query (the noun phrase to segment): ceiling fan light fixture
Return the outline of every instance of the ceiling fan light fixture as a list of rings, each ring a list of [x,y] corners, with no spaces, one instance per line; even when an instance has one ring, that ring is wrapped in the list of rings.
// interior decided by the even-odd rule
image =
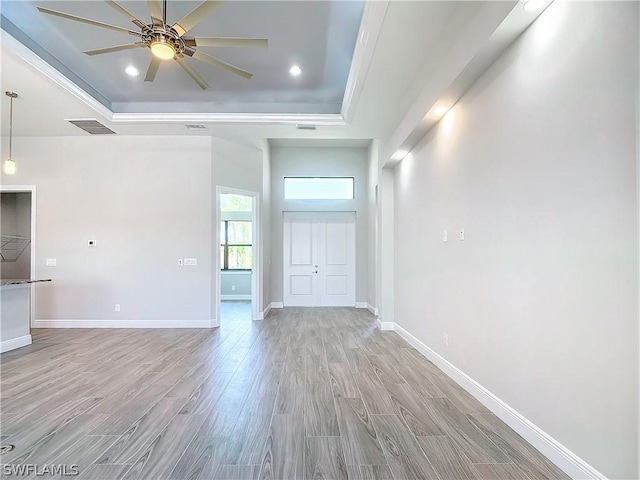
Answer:
[[[175,57],[176,51],[174,47],[163,39],[159,39],[151,43],[150,48],[154,56],[163,60],[170,60]]]

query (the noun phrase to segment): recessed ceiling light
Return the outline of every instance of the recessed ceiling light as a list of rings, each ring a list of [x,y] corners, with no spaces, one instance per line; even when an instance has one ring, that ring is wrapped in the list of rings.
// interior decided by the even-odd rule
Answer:
[[[130,76],[134,77],[139,75],[139,70],[132,65],[130,65],[125,68],[125,73]]]
[[[301,68],[297,65],[293,65],[290,69],[289,72],[291,76],[299,76],[302,72]]]
[[[523,9],[528,12],[537,12],[543,9],[545,5],[547,2],[544,0],[529,0],[523,5]]]
[[[434,110],[434,114],[437,116],[442,116],[450,109],[447,107],[442,105],[438,105]]]

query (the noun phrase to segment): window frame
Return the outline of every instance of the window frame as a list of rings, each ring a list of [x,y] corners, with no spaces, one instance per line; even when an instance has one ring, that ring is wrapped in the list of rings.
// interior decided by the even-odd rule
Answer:
[[[345,175],[341,176],[325,175],[320,176],[316,175],[310,176],[299,175],[295,176],[283,176],[283,199],[286,201],[348,201],[356,199],[355,176]],[[351,186],[352,194],[351,198],[308,198],[304,199],[296,198],[286,198],[286,183],[287,179],[316,179],[320,180],[325,179],[351,179]]]
[[[221,243],[220,246],[224,248],[223,259],[223,263],[221,266],[221,271],[234,272],[250,272],[254,269],[229,268],[228,261],[229,247],[250,247],[253,249],[253,243],[245,244],[229,244],[229,233],[228,222],[244,222],[252,224],[252,222],[248,220],[220,220],[220,223],[224,224],[224,239],[225,243]],[[253,250],[252,252],[252,258],[253,256]],[[253,224],[252,227],[253,230]]]

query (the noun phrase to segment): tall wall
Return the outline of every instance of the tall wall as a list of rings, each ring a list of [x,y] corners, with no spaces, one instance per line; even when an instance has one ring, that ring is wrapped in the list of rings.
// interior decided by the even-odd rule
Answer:
[[[609,478],[638,478],[638,339],[638,116],[639,2],[554,2],[476,83],[395,171],[395,321]],[[465,227],[465,241],[458,240],[458,228]],[[448,242],[442,243],[443,229],[448,229]],[[443,334],[448,333],[449,347],[444,346]]]
[[[143,323],[152,326],[183,324],[187,326],[205,326],[215,319],[215,292],[217,287],[212,254],[218,254],[217,240],[212,244],[216,208],[215,189],[217,185],[262,192],[262,160],[260,151],[209,137],[161,136],[81,136],[77,137],[42,137],[13,139],[21,152],[17,175],[2,177],[3,185],[37,185],[37,224],[36,277],[53,279],[53,283],[37,287],[35,318],[53,326],[68,321],[79,321],[91,324],[114,325],[111,321]],[[178,267],[177,259],[186,257],[197,258],[198,266]],[[46,258],[56,258],[57,267],[46,267]],[[87,247],[88,239],[96,240],[96,247]],[[116,302],[122,309],[115,311]]]
[[[343,147],[271,147],[271,289],[273,302],[283,302],[283,211],[356,211],[356,302],[366,302],[368,286],[368,241],[367,236],[368,214],[368,190],[367,169],[368,155],[367,148]],[[284,200],[284,176],[354,176],[354,199],[337,201]]]

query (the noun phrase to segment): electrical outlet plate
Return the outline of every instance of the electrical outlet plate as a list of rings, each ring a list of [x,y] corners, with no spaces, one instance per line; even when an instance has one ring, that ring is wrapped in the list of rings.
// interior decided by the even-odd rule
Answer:
[[[57,260],[52,258],[47,258],[46,261],[46,266],[51,267],[55,267],[57,264]]]
[[[448,240],[448,234],[447,230],[443,230],[442,238],[442,242],[447,242]]]
[[[182,267],[184,263],[183,260],[184,259],[178,259],[178,266],[181,267]]]
[[[461,227],[459,231],[459,237],[460,241],[464,241],[465,237],[465,231],[463,227]]]

